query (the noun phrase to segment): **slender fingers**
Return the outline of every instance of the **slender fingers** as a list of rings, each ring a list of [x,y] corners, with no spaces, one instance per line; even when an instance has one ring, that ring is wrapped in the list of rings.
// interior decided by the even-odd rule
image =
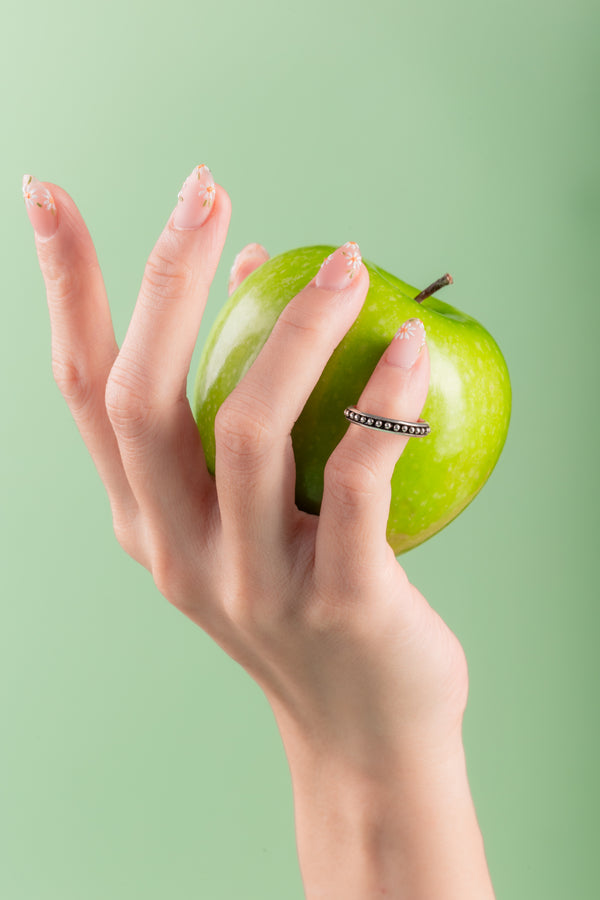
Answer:
[[[34,228],[37,253],[46,288],[52,335],[52,361],[54,377],[69,407],[108,493],[116,529],[123,531],[137,514],[137,505],[122,465],[118,445],[106,411],[104,399],[107,379],[118,353],[104,282],[91,236],[80,213],[71,197],[57,185],[40,182],[31,175],[24,175],[23,192],[27,211]]]
[[[228,295],[230,296],[245,279],[257,268],[264,262],[269,259],[269,255],[266,249],[261,245],[257,243],[252,243],[245,246],[237,255],[233,263],[230,273],[228,287]]]
[[[187,375],[208,293],[223,249],[231,213],[231,204],[227,193],[214,183],[209,169],[203,165],[195,168],[181,189],[175,209],[149,256],[131,322],[107,385],[106,402],[129,482],[147,522],[147,534],[154,545],[162,543],[178,544],[184,539],[195,539],[215,497],[214,482],[207,469],[199,435],[186,395]]]
[[[251,548],[256,541],[275,547],[289,534],[297,521],[295,502],[295,466],[291,438],[292,429],[331,355],[358,315],[368,291],[369,277],[357,244],[348,242],[325,260],[319,272],[286,306],[258,356],[244,377],[221,406],[215,419],[216,459],[216,483],[223,528],[236,546]]]
[[[371,430],[351,423],[342,439],[331,455],[325,468],[324,491],[317,533],[315,563],[315,570],[338,579],[342,572],[345,582],[359,584],[381,572],[394,554],[385,538],[391,498],[391,479],[395,466],[409,440],[420,440],[397,433]],[[425,403],[429,384],[429,357],[424,326],[420,319],[412,318],[403,324],[379,361],[356,405],[359,410],[383,417],[417,421]]]

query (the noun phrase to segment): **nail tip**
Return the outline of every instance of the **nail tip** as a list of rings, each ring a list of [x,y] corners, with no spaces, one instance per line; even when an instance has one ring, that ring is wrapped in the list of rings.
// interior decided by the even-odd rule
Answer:
[[[29,174],[24,174],[22,177],[22,189],[23,199],[26,200],[26,196],[25,196],[28,185],[33,183],[36,180],[35,177]]]
[[[22,193],[28,215],[38,238],[42,240],[47,240],[55,234],[58,227],[58,220],[56,202],[50,190],[34,176],[27,173],[23,176]]]
[[[317,288],[339,291],[347,287],[354,281],[354,277],[360,270],[362,260],[357,242],[348,241],[324,259],[316,276],[316,284]]]
[[[398,339],[399,340],[407,339],[407,340],[415,334],[415,329],[421,332],[422,339],[421,346],[422,347],[426,339],[426,330],[423,321],[416,317],[411,317],[403,322],[394,335],[394,340]]]
[[[202,226],[209,216],[215,203],[216,195],[216,186],[209,168],[206,164],[198,164],[186,178],[177,196],[178,200],[172,222],[174,228],[178,230],[193,230]],[[198,180],[203,182],[199,190],[197,184]]]

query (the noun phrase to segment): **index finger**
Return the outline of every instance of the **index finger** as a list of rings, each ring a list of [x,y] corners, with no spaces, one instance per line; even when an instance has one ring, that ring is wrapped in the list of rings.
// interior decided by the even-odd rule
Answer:
[[[91,236],[77,206],[67,192],[57,185],[40,181],[32,175],[23,175],[23,194],[27,212],[34,229],[38,259],[46,288],[52,335],[52,367],[55,380],[69,407],[108,493],[114,517],[124,516],[130,522],[137,510],[137,505],[124,471],[114,433],[106,412],[104,397],[107,379],[119,351],[114,332],[104,281]]]

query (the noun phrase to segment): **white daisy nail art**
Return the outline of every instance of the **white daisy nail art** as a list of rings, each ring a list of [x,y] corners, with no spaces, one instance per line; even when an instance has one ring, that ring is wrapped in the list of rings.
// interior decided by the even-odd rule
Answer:
[[[54,199],[50,191],[43,185],[33,175],[23,175],[22,191],[26,207],[33,207],[35,206],[46,209],[54,215],[56,214],[56,208]]]
[[[213,206],[216,195],[216,189],[211,172],[206,164],[197,165],[184,182],[178,194],[178,202],[173,222],[176,228],[196,228],[203,224],[208,217]]]
[[[398,330],[395,337],[399,339],[407,339],[411,337],[416,333],[418,329],[422,329],[423,339],[425,338],[425,331],[424,326],[421,320],[417,318],[412,318],[403,323],[403,324]]]
[[[59,225],[56,204],[53,196],[49,189],[35,177],[29,174],[24,174],[22,180],[22,193],[27,213],[34,230],[39,237],[46,239],[52,236],[57,230]]]
[[[423,322],[418,318],[411,318],[404,322],[399,328],[390,344],[386,355],[387,361],[394,365],[407,369],[412,368],[426,343],[426,336]]]
[[[348,272],[348,277],[351,278],[360,270],[362,259],[358,244],[354,242],[347,242],[342,249],[342,254],[347,258]]]
[[[360,250],[357,242],[347,242],[325,258],[316,277],[316,284],[318,288],[339,291],[347,287],[360,270],[362,261]]]
[[[191,190],[194,181],[199,181],[204,179],[205,183],[201,186],[197,192],[198,196],[203,198],[202,206],[212,205],[215,195],[215,187],[210,170],[206,164],[199,164],[193,171],[184,182],[178,196],[180,202],[184,202],[184,191],[189,186]]]

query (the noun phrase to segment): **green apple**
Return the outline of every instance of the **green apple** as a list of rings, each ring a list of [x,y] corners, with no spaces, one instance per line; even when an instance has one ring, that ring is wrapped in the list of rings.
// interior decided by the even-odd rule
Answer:
[[[296,464],[296,503],[299,509],[316,515],[321,507],[325,463],[349,426],[342,410],[356,403],[376,364],[401,324],[410,317],[419,316],[425,325],[430,361],[430,386],[421,418],[431,425],[431,434],[409,440],[394,470],[387,539],[397,556],[427,540],[451,522],[475,497],[489,477],[499,457],[507,435],[511,408],[511,387],[506,363],[496,342],[479,322],[433,296],[416,302],[420,291],[364,259],[371,283],[360,314],[331,357],[293,429],[292,440]],[[263,346],[284,306],[315,276],[324,258],[337,248],[319,245],[292,250],[265,261],[241,283],[218,315],[202,354],[194,386],[193,407],[209,470],[215,474],[214,421],[218,408],[246,373]]]

